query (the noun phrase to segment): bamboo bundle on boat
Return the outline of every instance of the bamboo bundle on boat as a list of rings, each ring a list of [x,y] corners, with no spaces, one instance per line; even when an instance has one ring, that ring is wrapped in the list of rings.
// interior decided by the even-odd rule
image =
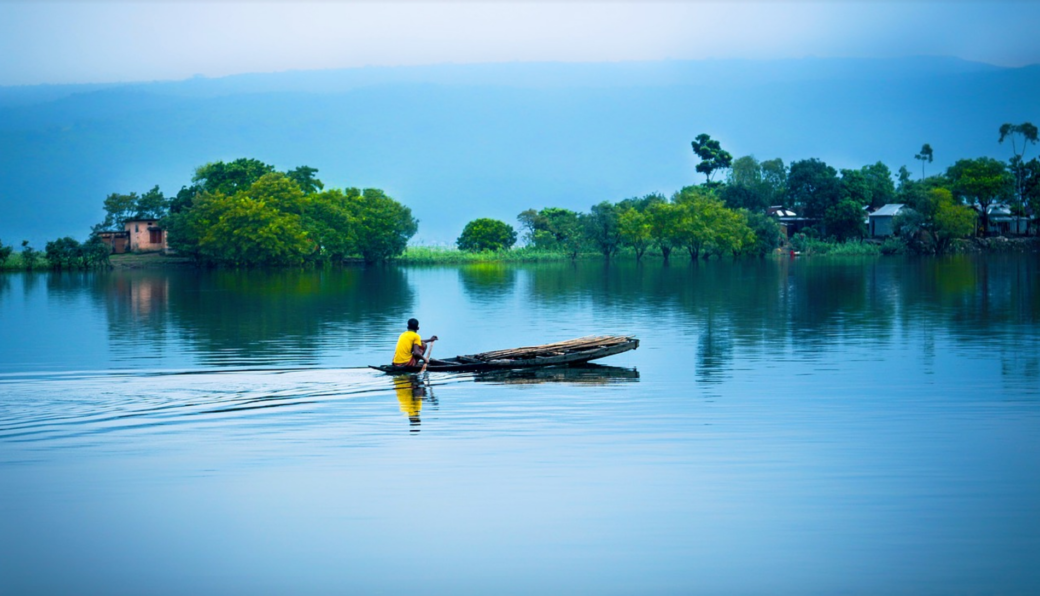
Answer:
[[[474,355],[473,358],[484,361],[512,359],[528,359],[532,358],[559,355],[571,352],[582,351],[613,346],[631,341],[633,338],[625,336],[589,336],[580,338],[541,345],[486,352]]]

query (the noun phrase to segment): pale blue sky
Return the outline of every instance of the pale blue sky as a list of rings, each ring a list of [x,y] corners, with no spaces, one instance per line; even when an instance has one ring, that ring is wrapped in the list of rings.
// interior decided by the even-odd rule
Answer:
[[[0,0],[0,85],[131,81],[181,79],[198,74],[213,77],[239,73],[384,65],[529,61],[602,61],[717,58],[880,57],[943,55],[1007,66],[1040,63],[1040,2],[681,2],[437,2],[420,0],[392,3],[327,1],[321,2],[12,2]]]

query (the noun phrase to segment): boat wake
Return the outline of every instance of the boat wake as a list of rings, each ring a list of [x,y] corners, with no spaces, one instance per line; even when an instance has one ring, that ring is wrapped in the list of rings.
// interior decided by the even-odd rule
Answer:
[[[393,392],[395,387],[389,378],[366,369],[329,369],[301,368],[217,371],[137,371],[102,373],[82,372],[0,375],[0,441],[31,441],[78,435],[193,422],[209,418],[245,417],[252,412],[274,408],[300,410],[318,404],[372,394]],[[423,381],[435,386],[466,380],[466,375],[437,374]]]

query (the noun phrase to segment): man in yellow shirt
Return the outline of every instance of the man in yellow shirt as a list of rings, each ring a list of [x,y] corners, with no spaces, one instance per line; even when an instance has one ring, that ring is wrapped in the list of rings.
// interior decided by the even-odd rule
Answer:
[[[417,319],[413,318],[408,320],[408,330],[399,336],[392,364],[399,367],[418,366],[420,361],[425,361],[431,343],[437,340],[438,336],[432,336],[425,341],[418,335],[419,323]]]

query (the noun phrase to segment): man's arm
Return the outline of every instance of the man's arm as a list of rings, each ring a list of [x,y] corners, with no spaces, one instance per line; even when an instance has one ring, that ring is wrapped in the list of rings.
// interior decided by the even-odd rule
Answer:
[[[422,346],[413,343],[412,350],[413,356],[421,360],[426,360],[426,355],[430,348],[431,343],[440,339],[435,335],[428,339],[422,340]]]

